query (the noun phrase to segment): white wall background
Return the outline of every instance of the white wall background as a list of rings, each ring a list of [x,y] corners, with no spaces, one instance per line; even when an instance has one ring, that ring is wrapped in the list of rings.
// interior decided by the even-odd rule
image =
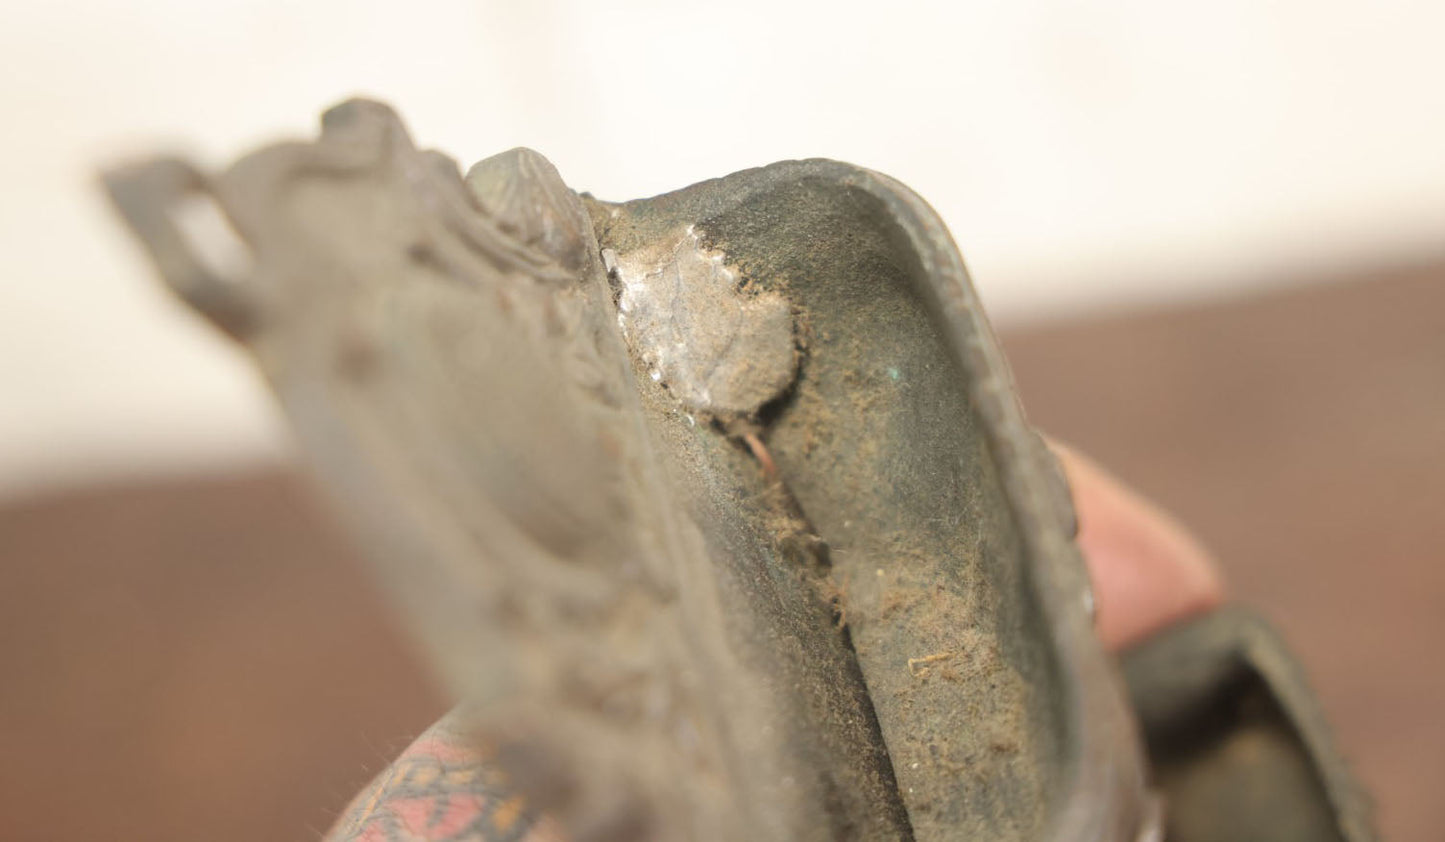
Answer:
[[[571,184],[606,198],[638,198],[776,159],[813,156],[841,158],[895,175],[932,201],[955,231],[993,315],[1008,320],[1240,292],[1279,278],[1445,251],[1445,4],[1423,0],[1218,0],[1208,3],[1154,0],[832,3],[537,0],[532,2],[195,0],[133,2],[11,0],[0,33],[0,496],[126,472],[183,469],[225,460],[273,458],[285,450],[281,424],[238,354],[168,300],[109,214],[92,181],[99,164],[158,146],[188,150],[215,165],[280,134],[310,136],[318,109],[354,92],[381,96],[399,107],[419,140],[468,162],[517,144],[547,153]]]

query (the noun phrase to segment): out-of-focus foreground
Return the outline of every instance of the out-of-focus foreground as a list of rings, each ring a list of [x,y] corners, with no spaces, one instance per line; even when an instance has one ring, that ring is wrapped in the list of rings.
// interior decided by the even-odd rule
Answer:
[[[294,473],[268,472],[118,486],[13,505],[0,514],[0,669],[7,686],[0,699],[0,839],[134,838],[218,841],[315,837],[356,788],[443,709],[443,701],[341,540]],[[1445,681],[1436,650],[1445,633],[1445,522],[1438,517],[1445,436],[1445,263],[1353,283],[1217,306],[1082,320],[1004,334],[1027,405],[1038,425],[1092,453],[1189,521],[1219,555],[1237,597],[1260,606],[1283,627],[1311,670],[1347,753],[1378,798],[1387,840],[1430,842],[1445,833],[1445,810],[1435,792],[1445,776]]]

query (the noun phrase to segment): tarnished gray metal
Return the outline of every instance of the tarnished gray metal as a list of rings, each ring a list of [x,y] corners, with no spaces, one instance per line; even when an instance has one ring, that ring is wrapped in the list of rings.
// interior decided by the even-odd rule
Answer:
[[[615,204],[575,195],[541,155],[518,149],[480,162],[464,179],[450,158],[416,149],[386,106],[355,100],[327,112],[319,141],[264,148],[215,178],[172,160],[110,173],[111,194],[177,292],[251,350],[291,417],[306,452],[447,679],[536,809],[555,815],[577,839],[741,840],[962,839],[1128,842],[1158,837],[1160,816],[1125,692],[1093,632],[1087,580],[1072,540],[1073,512],[1052,457],[1027,425],[958,253],[938,217],[906,187],[873,172],[829,161],[781,162],[648,200]],[[249,274],[223,278],[191,244],[172,215],[196,198],[217,202],[250,253]]]
[[[1258,618],[1234,607],[1168,630],[1130,652],[1124,659],[1125,673],[1148,741],[1156,779],[1168,804],[1167,831],[1170,842],[1230,842],[1241,839],[1266,839],[1272,842],[1369,842],[1375,839],[1369,803],[1336,751],[1323,716],[1298,666],[1272,628]]]

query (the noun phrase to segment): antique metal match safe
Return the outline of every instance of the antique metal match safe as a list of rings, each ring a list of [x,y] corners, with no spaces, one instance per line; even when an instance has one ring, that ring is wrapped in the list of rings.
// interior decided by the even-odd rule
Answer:
[[[637,202],[611,203],[571,191],[544,157],[521,148],[478,162],[463,178],[452,158],[415,148],[394,112],[377,102],[351,101],[326,112],[319,140],[266,147],[214,176],[173,158],[108,172],[110,194],[167,281],[190,304],[245,347],[269,380],[326,489],[509,778],[530,802],[581,840],[1040,840],[1079,842],[1374,839],[1364,801],[1336,754],[1295,664],[1261,623],[1230,609],[1168,632],[1117,662],[1097,641],[1068,488],[1053,457],[1024,419],[1008,371],[950,235],[934,212],[906,187],[878,173],[828,160],[781,162]],[[194,236],[185,220],[197,202],[219,208],[238,242],[228,253]]]

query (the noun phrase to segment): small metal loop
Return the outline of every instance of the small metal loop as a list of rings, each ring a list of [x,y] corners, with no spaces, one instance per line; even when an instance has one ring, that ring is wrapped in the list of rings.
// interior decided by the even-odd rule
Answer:
[[[240,278],[224,274],[227,270],[248,275],[251,260],[248,247],[227,221],[206,176],[188,162],[177,158],[161,158],[108,169],[101,178],[114,206],[139,239],[164,280],[184,300],[235,339],[244,339],[256,326],[257,309]]]

